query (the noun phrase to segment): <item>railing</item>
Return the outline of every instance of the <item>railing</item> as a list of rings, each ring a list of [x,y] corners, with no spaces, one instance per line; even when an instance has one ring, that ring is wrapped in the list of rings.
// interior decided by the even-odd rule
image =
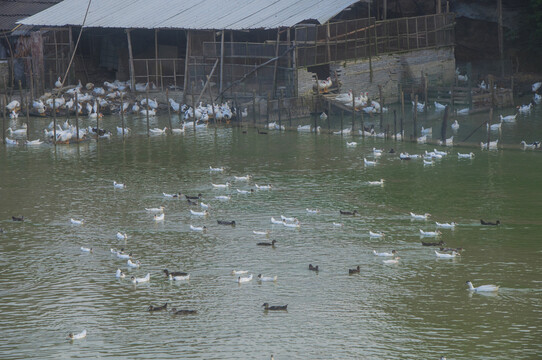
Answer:
[[[350,60],[391,53],[442,46],[448,46],[454,43],[453,23],[456,16],[452,13],[443,13],[416,17],[377,21],[373,18],[352,20],[316,26],[301,26],[296,28],[296,67],[304,67],[327,64],[336,61]]]
[[[134,59],[134,77],[136,82],[154,82],[155,85],[163,90],[168,87],[173,87],[176,89],[182,88],[184,83],[185,58],[160,58],[158,59]]]

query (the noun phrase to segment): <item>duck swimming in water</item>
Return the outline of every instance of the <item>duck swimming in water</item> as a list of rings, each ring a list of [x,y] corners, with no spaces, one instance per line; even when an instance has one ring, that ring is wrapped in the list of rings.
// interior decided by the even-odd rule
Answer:
[[[167,279],[170,275],[174,277],[179,276],[185,276],[189,275],[188,273],[184,272],[169,272],[168,269],[164,269],[163,271]]]
[[[171,311],[172,314],[175,315],[186,315],[197,314],[197,310],[189,310],[183,309],[177,310],[176,308],[172,308]]]
[[[260,242],[256,244],[259,246],[270,246],[275,247],[276,242],[277,242],[276,240],[272,240],[272,242]]]
[[[71,340],[76,340],[85,338],[87,334],[87,332],[88,331],[84,330],[83,331],[77,334],[69,333],[68,335],[68,339]]]
[[[166,302],[165,304],[161,306],[157,306],[149,305],[148,310],[150,312],[159,311],[163,311],[167,310],[167,307],[168,303]]]
[[[340,214],[343,215],[349,215],[354,216],[358,214],[358,211],[357,210],[351,211],[353,212],[349,211],[346,211],[340,210]]]
[[[235,226],[236,224],[237,223],[233,220],[231,221],[217,220],[217,223],[220,225],[224,225]]]
[[[285,311],[287,310],[287,306],[289,305],[273,306],[269,306],[269,304],[267,303],[265,303],[261,306],[264,307],[265,312],[266,311],[281,311],[279,310]]]
[[[309,268],[307,268],[311,271],[315,271],[318,272],[319,270],[318,264],[317,266],[313,266],[312,264],[309,264]]]
[[[360,272],[360,267],[359,265],[354,269],[349,269],[349,275],[355,274],[359,274]]]
[[[480,221],[481,225],[488,225],[495,226],[500,225],[500,220],[498,220],[495,222],[491,222],[485,221],[481,219]]]
[[[465,283],[469,286],[469,290],[471,291],[478,292],[493,292],[498,291],[499,287],[500,286],[492,285],[484,285],[476,287],[474,287],[470,280]]]

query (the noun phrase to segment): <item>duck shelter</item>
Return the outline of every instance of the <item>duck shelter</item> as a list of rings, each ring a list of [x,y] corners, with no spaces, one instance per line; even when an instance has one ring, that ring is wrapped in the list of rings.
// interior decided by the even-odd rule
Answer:
[[[264,0],[231,0],[188,0],[182,1],[150,0],[143,2],[135,0],[65,0],[17,23],[32,29],[31,37],[42,53],[29,55],[30,69],[27,84],[34,83],[36,92],[50,86],[70,68],[65,84],[73,84],[80,79],[83,83],[129,79],[134,90],[136,83],[153,83],[158,90],[181,90],[185,97],[194,94],[198,99],[204,94],[214,98],[258,98],[298,97],[311,91],[316,79],[330,78],[334,86],[364,90],[374,94],[380,90],[389,100],[398,99],[399,88],[406,83],[420,81],[417,75],[422,68],[435,85],[453,81],[455,68],[454,51],[454,14],[442,9],[440,0],[435,3],[434,13],[429,15],[388,19],[387,0],[278,0],[271,2]]]

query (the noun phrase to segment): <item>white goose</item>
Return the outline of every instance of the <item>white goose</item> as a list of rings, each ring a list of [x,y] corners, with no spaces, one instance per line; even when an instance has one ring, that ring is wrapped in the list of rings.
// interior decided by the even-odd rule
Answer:
[[[18,137],[25,137],[27,134],[27,125],[23,123],[22,128],[21,128],[14,130],[10,127],[7,129],[8,135]]]
[[[453,250],[451,254],[443,253],[439,253],[439,252],[435,250],[435,255],[436,253],[437,258],[449,259],[456,258],[454,257],[461,255]]]
[[[117,232],[116,237],[119,240],[126,240],[127,238],[127,234],[125,233],[123,234],[119,232]]]
[[[127,262],[127,266],[134,268],[139,268],[140,266],[141,265],[139,260],[136,260],[136,262],[132,262],[131,259],[128,259]]]
[[[165,127],[162,129],[157,128],[149,129],[149,131],[151,135],[164,135],[166,133],[167,127]]]
[[[150,273],[148,273],[145,277],[141,278],[138,278],[134,276],[131,277],[131,280],[133,284],[136,284],[148,282],[150,281]]]
[[[86,252],[91,253],[93,252],[93,249],[91,248],[84,247],[80,247],[80,249],[82,252]]]
[[[425,144],[427,140],[427,135],[424,135],[417,138],[417,143],[420,144]]]
[[[25,145],[30,146],[35,146],[43,144],[43,141],[42,141],[38,139],[36,140],[31,140],[33,141],[26,140]]]
[[[190,213],[195,216],[208,216],[210,211],[206,210],[200,212],[190,209]]]
[[[421,134],[424,135],[432,135],[432,127],[428,128],[424,128],[422,125]]]
[[[307,125],[298,125],[297,130],[299,132],[311,132],[311,125],[309,124]]]
[[[469,287],[470,292],[471,291],[478,292],[493,292],[498,291],[498,290],[500,286],[492,285],[483,285],[476,287],[474,287],[471,281],[467,281],[466,283]]]
[[[450,136],[452,137],[445,139],[445,141],[439,140],[439,145],[444,146],[453,146],[453,142],[454,136]]]
[[[126,187],[126,185],[122,183],[118,183],[115,181],[113,182],[114,188],[119,189],[125,189]]]
[[[251,274],[247,277],[238,277],[237,281],[239,284],[244,283],[250,282],[253,278],[253,275]]]
[[[375,232],[369,231],[369,236],[372,238],[380,238],[384,237],[384,233],[379,232]]]
[[[364,159],[364,165],[367,166],[374,166],[378,163],[375,161],[370,161],[365,158]]]
[[[475,154],[471,152],[472,153],[460,153],[458,152],[457,154],[459,159],[466,158],[467,158],[471,159],[475,157]]]
[[[224,167],[215,167],[209,166],[210,172],[222,172],[224,171]]]
[[[352,142],[346,141],[346,146],[351,147],[355,147],[359,144],[356,142]]]
[[[69,333],[68,335],[68,339],[71,340],[77,340],[85,338],[87,336],[87,332],[88,331],[84,330],[83,331],[77,334]]]
[[[397,251],[395,250],[390,251],[392,252],[380,252],[380,253],[373,250],[373,254],[376,256],[383,257],[392,257],[396,255],[397,253]]]
[[[436,237],[442,234],[441,233],[441,232],[437,230],[438,231],[424,231],[421,229],[419,229],[420,233],[420,236],[425,237]]]
[[[499,140],[498,139],[494,141],[489,141],[491,142],[487,143],[480,142],[481,149],[497,149]]]
[[[78,225],[83,225],[84,221],[85,220],[78,220],[71,218],[70,220],[71,224]]]
[[[440,111],[444,110],[446,106],[436,101],[434,101],[435,110],[438,111]]]
[[[281,219],[280,221],[275,219],[274,217],[271,217],[271,223],[274,224],[283,224],[283,222]]]
[[[270,185],[261,185],[255,184],[255,187],[259,190],[270,190],[272,187],[272,185],[268,184]]]
[[[154,221],[164,221],[165,217],[165,214],[163,213],[159,214],[155,214],[154,217]]]
[[[517,113],[513,115],[511,115],[503,116],[501,113],[500,118],[501,122],[505,122],[509,123],[514,122],[516,121]]]
[[[454,229],[457,224],[455,222],[447,223],[442,223],[436,222],[436,226],[437,228]]]
[[[155,213],[163,213],[165,208],[164,206],[161,206],[157,208],[146,208],[144,209],[148,212]]]
[[[422,214],[417,214],[410,212],[411,217],[412,219],[421,220],[426,220],[432,215],[428,213]]]

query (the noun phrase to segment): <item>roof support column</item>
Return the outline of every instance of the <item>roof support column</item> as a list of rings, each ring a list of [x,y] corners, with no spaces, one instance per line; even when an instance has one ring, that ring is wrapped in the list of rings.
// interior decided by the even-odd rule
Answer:
[[[191,46],[190,45],[191,39],[190,34],[190,30],[186,30],[186,41],[185,62],[184,76],[183,95],[183,100],[186,104],[186,97],[188,89],[189,73],[189,62]]]
[[[273,87],[272,92],[273,90],[272,98],[274,99],[276,95],[277,85],[277,77],[278,57],[279,53],[280,33],[280,28],[281,27],[277,28],[277,36],[276,41],[275,58],[274,68],[273,79]]]
[[[159,69],[158,62],[158,29],[155,29],[154,35],[155,45],[155,78],[156,84],[154,85],[158,86],[159,73],[158,70]],[[161,78],[160,81],[160,85],[162,86],[161,82]]]
[[[220,102],[222,102],[222,98],[223,80],[223,75],[224,55],[224,46],[225,34],[225,30],[222,30],[221,36],[220,65],[220,72],[219,89],[219,93],[221,97]]]
[[[135,88],[135,81],[134,66],[132,49],[131,38],[130,33],[131,29],[126,29],[129,57],[129,66],[130,78],[131,88],[134,92]]]

